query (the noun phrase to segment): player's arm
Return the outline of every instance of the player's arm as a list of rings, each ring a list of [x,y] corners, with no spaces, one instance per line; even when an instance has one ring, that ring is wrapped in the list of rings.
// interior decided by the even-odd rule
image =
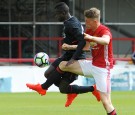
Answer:
[[[102,37],[98,37],[92,36],[88,34],[85,34],[84,40],[85,39],[89,41],[93,41],[100,44],[104,45],[108,45],[110,41],[110,36],[108,35],[103,35]]]
[[[63,42],[62,49],[65,50],[76,50],[77,46],[78,45],[71,45],[64,43]]]
[[[62,49],[65,50],[76,50],[78,45],[71,45],[64,43],[63,42]],[[86,45],[84,46],[83,51],[89,51],[90,46],[89,42],[86,41]]]
[[[77,27],[79,26],[75,25],[73,28],[71,24],[71,29],[69,29],[71,34],[72,34],[72,35],[75,41],[76,39],[78,42],[76,50],[71,59],[67,62],[66,66],[67,66],[74,63],[75,60],[81,55],[82,51],[82,50],[86,44],[86,42],[84,38],[84,34],[83,34],[81,29]]]
[[[76,38],[74,39],[78,41],[77,47],[75,52],[73,56],[72,55],[72,59],[76,60],[81,54],[83,49],[86,44],[86,42],[84,38],[84,36],[80,31],[78,28],[75,28],[71,31],[73,31],[73,37]]]

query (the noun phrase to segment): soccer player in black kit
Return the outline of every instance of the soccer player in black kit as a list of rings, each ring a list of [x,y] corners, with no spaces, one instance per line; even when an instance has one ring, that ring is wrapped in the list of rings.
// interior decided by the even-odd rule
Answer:
[[[85,46],[86,42],[84,39],[83,28],[79,20],[76,18],[70,15],[69,11],[69,7],[63,2],[59,2],[61,3],[57,3],[55,7],[55,16],[59,21],[64,22],[64,38],[62,47],[64,50],[64,54],[55,60],[46,71],[45,73],[45,77],[47,78],[46,82],[42,84],[31,84],[27,83],[26,85],[31,89],[37,91],[39,94],[44,95],[45,95],[48,88],[53,84],[54,84],[58,87],[59,87],[60,92],[63,93],[67,94],[67,100],[65,104],[65,107],[67,107],[70,105],[77,95],[78,94],[89,92],[93,92],[91,93],[96,97],[99,102],[100,100],[100,96],[97,90],[96,89],[95,85],[93,86],[86,86],[70,85],[77,77],[78,75],[72,73],[66,72],[63,73],[59,68],[58,65],[59,65],[61,61],[68,61],[67,66],[70,64],[71,64],[75,61],[73,60],[85,59],[86,57],[86,55],[83,49]]]

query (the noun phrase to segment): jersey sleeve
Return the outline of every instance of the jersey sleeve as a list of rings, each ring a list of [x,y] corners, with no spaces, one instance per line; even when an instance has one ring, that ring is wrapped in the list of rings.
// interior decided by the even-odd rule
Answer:
[[[112,35],[110,31],[111,30],[106,29],[101,32],[102,36],[105,35],[109,35],[112,40]]]
[[[77,42],[78,40],[78,44],[76,45],[78,45],[76,50],[73,56],[72,55],[72,59],[76,59],[81,55],[83,47],[85,46],[86,42],[84,38],[83,29],[78,27],[74,27],[70,30],[73,32],[71,32],[73,37]]]

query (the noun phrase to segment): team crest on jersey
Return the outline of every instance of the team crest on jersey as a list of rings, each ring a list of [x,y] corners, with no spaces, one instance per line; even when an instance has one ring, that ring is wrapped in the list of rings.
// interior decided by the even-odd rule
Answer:
[[[95,42],[90,42],[90,46],[93,47],[97,46],[97,43]]]
[[[97,44],[97,43],[92,41],[91,43],[90,41],[90,47],[92,48],[98,45]],[[92,36],[96,36],[98,35],[94,35]]]

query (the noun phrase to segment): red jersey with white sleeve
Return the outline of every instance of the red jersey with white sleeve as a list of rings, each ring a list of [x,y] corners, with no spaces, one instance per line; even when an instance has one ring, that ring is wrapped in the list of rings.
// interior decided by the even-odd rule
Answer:
[[[109,29],[110,28],[108,28],[105,26],[101,24],[100,25],[94,32],[90,29],[88,29],[87,28],[86,33],[92,36],[101,37],[104,35],[109,35],[110,37],[110,41],[108,45],[102,45],[97,43],[93,41],[90,41],[90,45],[92,54],[92,63],[93,65],[98,67],[105,68],[109,67],[112,68],[113,66],[113,56],[112,41],[112,35]],[[104,39],[106,38],[102,38],[100,39]]]

